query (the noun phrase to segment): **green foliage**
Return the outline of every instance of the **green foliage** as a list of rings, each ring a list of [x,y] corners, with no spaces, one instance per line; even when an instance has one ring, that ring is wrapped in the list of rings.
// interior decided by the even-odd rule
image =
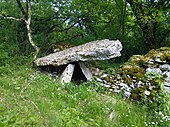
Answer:
[[[150,101],[150,102],[147,103],[148,111],[148,121],[146,122],[149,127],[150,124],[150,126],[154,125],[155,126],[164,127],[168,127],[170,124],[170,104],[169,99],[170,101],[170,95],[163,91],[162,91],[158,93],[156,93],[155,98],[155,99],[151,101],[151,100],[147,100]]]
[[[64,1],[60,0],[55,1],[53,0],[40,0],[38,1],[34,1],[31,3],[32,7],[31,14],[32,19],[31,24],[31,30],[33,37],[34,42],[38,45],[43,53],[50,45],[62,42],[71,43],[77,45],[90,41],[98,39],[102,39],[106,38],[114,40],[118,39],[122,41],[123,47],[122,56],[119,60],[123,61],[127,60],[131,55],[136,54],[141,54],[146,53],[147,50],[151,48],[157,48],[164,45],[169,46],[169,17],[168,13],[169,9],[166,1],[160,2],[154,0],[153,2],[140,1],[129,0],[113,1],[109,0],[105,1],[97,0],[90,1],[84,0],[68,0]],[[25,55],[29,54],[33,51],[29,43],[27,43],[27,33],[25,29],[25,25],[24,21],[16,21],[4,19],[1,16],[1,32],[2,38],[0,38],[0,41],[15,45],[15,50],[13,49],[14,53]],[[0,3],[0,14],[3,16],[12,16],[18,18],[23,19],[22,13],[19,10],[17,3],[14,1],[5,1],[1,0]],[[26,6],[24,1],[21,2],[24,8]],[[129,2],[131,6],[127,6]]]
[[[113,127],[121,127],[125,126],[134,127],[132,126],[137,127],[144,127],[147,120],[146,113],[147,115],[146,108],[141,105],[135,104],[134,104],[131,102],[129,102],[125,100],[123,100],[119,97],[117,98],[117,102],[114,106],[115,109],[114,109],[116,113],[115,115],[116,117],[115,116],[115,121],[117,121],[114,125]]]
[[[170,31],[169,30],[169,15],[167,15],[169,11],[169,1],[159,1],[155,0],[151,1],[146,1],[140,0],[142,1],[131,0],[127,0],[128,4],[129,3],[133,13],[136,19],[135,18],[136,23],[135,24],[139,26],[143,35],[142,36],[144,43],[147,47],[146,48],[150,50],[153,48],[159,48],[163,43],[166,44],[162,41],[165,41],[167,37],[169,37],[168,35]]]
[[[149,115],[148,120],[146,123],[147,126],[151,126],[168,127],[170,124],[170,101],[169,103],[170,98],[170,94],[165,91],[163,82],[164,78],[164,77],[157,73],[150,72],[146,74],[146,78],[147,76],[148,80],[151,80],[155,82],[154,86],[155,84],[156,89],[160,89],[158,91],[154,90],[151,91],[151,98],[144,98],[143,103],[147,106],[148,110],[148,114],[146,115]],[[153,115],[150,115],[151,114]]]
[[[0,67],[6,64],[9,59],[9,55],[7,51],[5,50],[6,48],[6,46],[2,44],[0,46],[0,52],[1,50],[0,55]]]

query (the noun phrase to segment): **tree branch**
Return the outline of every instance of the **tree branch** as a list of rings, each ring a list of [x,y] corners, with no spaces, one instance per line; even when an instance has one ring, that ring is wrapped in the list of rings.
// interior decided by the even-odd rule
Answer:
[[[20,0],[16,0],[16,2],[17,2],[20,9],[23,15],[26,16],[26,13],[22,5]]]
[[[81,19],[78,20],[70,26],[69,27],[62,30],[60,32],[64,31],[65,32],[66,32],[76,25],[76,24],[81,22],[83,20]]]
[[[0,14],[0,18],[12,20],[18,21],[22,21],[24,19],[19,19],[14,17],[4,16]]]
[[[54,32],[56,27],[60,27],[59,26],[58,24],[54,24],[56,25],[52,25],[47,31],[47,33],[50,33]],[[69,19],[68,17],[62,21],[61,24],[62,24]]]
[[[36,52],[35,53],[33,57],[33,61],[36,59],[40,49],[39,49],[38,45],[37,47],[36,45],[32,39],[31,32],[30,23],[31,25],[31,0],[26,0],[26,12],[24,9],[22,5],[20,0],[16,0],[19,7],[24,17],[24,20],[26,24],[27,32],[28,39],[31,45],[32,45]]]
[[[59,30],[59,32],[67,32],[78,23],[79,23],[84,19],[80,19],[78,20],[68,27],[63,29]],[[59,25],[53,25],[52,28],[51,26],[47,32],[50,33],[54,32],[56,27],[59,27]],[[62,24],[67,20],[70,18],[67,18],[63,21],[62,21],[61,25]]]

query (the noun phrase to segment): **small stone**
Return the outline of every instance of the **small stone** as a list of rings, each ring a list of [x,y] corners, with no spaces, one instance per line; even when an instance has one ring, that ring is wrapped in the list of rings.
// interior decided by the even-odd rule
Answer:
[[[120,83],[119,86],[124,87],[128,87],[128,85],[124,83]]]
[[[170,71],[169,71],[164,74],[168,77],[170,77]]]
[[[153,65],[154,64],[154,60],[151,59],[147,61],[148,64]]]
[[[147,68],[146,71],[146,73],[151,72],[162,74],[162,70],[161,72],[160,68]]]
[[[138,82],[137,83],[137,87],[140,87],[144,84],[142,83],[144,82],[140,81]]]
[[[130,78],[130,75],[127,75],[128,78]]]
[[[131,80],[135,83],[137,80]]]
[[[133,76],[133,77],[131,78],[136,79],[138,78]]]
[[[163,71],[169,71],[170,69],[170,65],[168,64],[162,64],[164,65],[160,65],[159,68]]]
[[[160,63],[166,63],[166,61],[162,61],[158,56],[156,59],[155,57],[155,62]]]
[[[165,80],[170,83],[170,77],[167,77]]]
[[[113,89],[108,89],[111,91],[113,91]]]
[[[114,90],[115,93],[119,93],[121,91],[117,89]]]
[[[59,52],[60,50],[61,49],[57,48],[52,51],[54,52]]]
[[[118,88],[114,85],[111,86],[112,89],[115,89]]]
[[[107,84],[107,81],[105,80],[103,80],[103,83]]]
[[[103,74],[103,76],[102,74],[100,78],[103,79],[109,75],[107,74]]]
[[[126,91],[125,90],[124,95],[129,98],[131,94],[131,93]]]
[[[170,87],[170,83],[168,82],[164,82],[164,86],[166,87]]]
[[[134,88],[135,87],[133,82],[130,86],[132,88]]]
[[[104,87],[108,88],[112,87],[110,85],[104,84],[103,85]]]
[[[95,79],[99,82],[103,82],[103,80],[99,78],[97,78]]]

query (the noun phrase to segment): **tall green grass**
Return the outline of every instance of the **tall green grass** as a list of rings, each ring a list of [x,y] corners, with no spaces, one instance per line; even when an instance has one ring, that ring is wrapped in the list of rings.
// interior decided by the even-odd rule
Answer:
[[[30,126],[41,127],[45,126],[54,127],[134,127],[143,127],[146,125],[147,111],[148,111],[144,106],[131,103],[131,102],[123,100],[123,98],[118,97],[113,94],[111,94],[107,91],[99,91],[99,88],[96,92],[96,87],[97,86],[93,87],[94,83],[88,83],[84,84],[76,85],[72,83],[63,85],[61,85],[57,79],[51,77],[46,74],[40,73],[30,67],[29,64],[19,64],[20,62],[18,60],[17,64],[8,64],[0,67],[1,72],[0,81],[0,127],[13,127]]]

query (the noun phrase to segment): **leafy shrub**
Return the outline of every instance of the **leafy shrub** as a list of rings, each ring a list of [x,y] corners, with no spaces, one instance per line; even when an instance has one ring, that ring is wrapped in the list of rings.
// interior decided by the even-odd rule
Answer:
[[[159,90],[152,90],[151,93],[151,97],[149,98],[144,98],[142,103],[147,106],[148,112],[148,118],[146,124],[146,126],[154,126],[165,127],[169,127],[170,123],[170,104],[169,99],[170,101],[170,95],[169,93],[165,91],[163,81],[164,77],[157,73],[149,72],[151,73],[147,73],[146,76],[147,78],[148,76],[149,80],[153,80],[155,85]]]
[[[1,66],[5,65],[8,60],[9,60],[9,56],[8,52],[5,51],[6,47],[5,45],[1,44],[0,47],[0,66]]]
[[[157,93],[154,100],[152,102],[150,99],[149,104],[147,99],[147,101],[148,115],[147,113],[148,118],[146,124],[146,126],[154,126],[165,127],[169,127],[170,123],[170,101],[169,103],[170,98],[169,94],[166,93],[162,91],[158,93]]]

